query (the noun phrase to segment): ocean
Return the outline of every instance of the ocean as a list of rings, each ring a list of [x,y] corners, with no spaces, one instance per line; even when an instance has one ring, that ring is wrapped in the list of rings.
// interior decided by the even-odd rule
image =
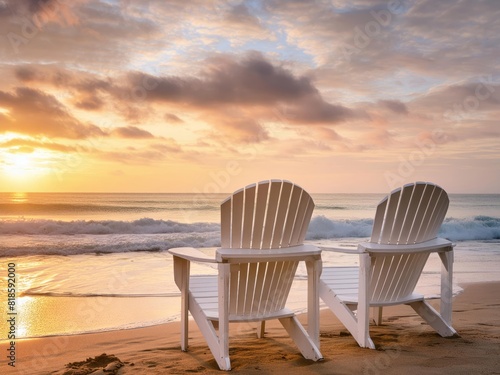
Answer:
[[[173,247],[189,246],[201,248],[210,253],[220,244],[219,206],[228,194],[22,193],[0,193],[0,278],[4,285],[0,290],[0,305],[2,311],[8,307],[7,275],[14,267],[17,317],[16,338],[85,333],[147,326],[178,320],[180,305],[178,290],[173,282],[172,259],[166,250]],[[460,284],[481,281],[500,281],[500,195],[451,194],[448,213],[439,235],[455,242],[455,292],[460,293]],[[375,207],[385,194],[312,194],[316,206],[305,241],[321,247],[354,246],[370,236]],[[433,295],[439,293],[440,258],[432,255],[419,282],[419,289]],[[299,268],[294,295],[290,295],[290,307],[301,312],[306,289],[304,268]],[[358,263],[355,256],[323,252],[324,265],[350,265]],[[216,273],[213,265],[195,265],[192,273]],[[0,340],[5,339],[8,329],[5,318],[0,323]]]

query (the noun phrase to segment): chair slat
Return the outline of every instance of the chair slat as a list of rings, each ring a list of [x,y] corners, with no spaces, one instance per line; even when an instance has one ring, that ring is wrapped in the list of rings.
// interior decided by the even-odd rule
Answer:
[[[255,287],[253,304],[252,309],[252,315],[258,315],[264,291],[263,288],[265,282],[265,278],[267,270],[268,264],[267,262],[258,262],[258,269],[255,275]],[[248,275],[251,276],[253,275]]]
[[[231,213],[232,199],[228,197],[221,205],[221,246],[225,248],[231,248]]]
[[[299,206],[302,189],[295,185],[294,185],[292,189],[291,194],[289,205],[288,213],[284,227],[282,246],[289,246],[291,245],[293,230],[295,225],[298,209],[299,211]]]
[[[277,293],[281,288],[283,282],[288,276],[283,273],[283,270],[285,266],[285,262],[277,262],[276,264],[275,273],[271,284],[269,288],[270,296],[269,301],[270,299],[269,311],[275,311],[285,307],[280,304],[281,301],[279,292]]]
[[[399,198],[401,193],[401,189],[396,189],[398,190],[393,191],[389,197],[388,203],[387,205],[385,217],[383,223],[381,234],[380,242],[384,244],[391,244],[391,237],[394,221],[395,215],[396,215],[399,203]]]
[[[429,203],[429,207],[423,220],[424,221],[424,225],[417,237],[417,242],[422,242],[429,239],[435,238],[444,219],[448,206],[449,201],[446,195],[440,187],[434,186],[433,193]]]
[[[248,283],[248,279],[247,277],[249,264],[239,264],[239,271],[237,274],[237,285],[231,285],[231,292],[233,288],[237,291],[237,295],[230,294],[230,312],[236,314],[240,314],[244,313],[245,309],[245,304],[247,299]]]
[[[241,244],[243,248],[252,248],[252,237],[254,226],[255,202],[256,184],[249,186],[245,189],[244,206],[244,213],[243,226],[242,239]]]
[[[289,208],[290,198],[293,184],[287,181],[284,181],[281,188],[280,199],[280,203],[277,211],[276,218],[276,222],[272,239],[271,248],[278,248],[282,246],[284,229]],[[288,243],[284,246],[287,247]]]
[[[241,248],[243,214],[244,190],[240,190],[234,194],[232,200],[231,233],[231,248]]]
[[[276,269],[277,265],[277,262],[268,262],[267,267],[265,279],[263,286],[262,298],[261,299],[259,311],[262,314],[268,314],[271,310],[273,296],[274,292],[271,288],[271,285],[275,276]]]
[[[394,221],[393,229],[391,235],[391,243],[399,244],[401,240],[402,229],[406,219],[409,218],[407,208],[409,203],[412,196],[414,184],[410,184],[404,186],[401,193],[397,212]]]
[[[404,224],[402,228],[399,240],[399,244],[406,244],[413,243],[411,236],[413,226],[415,222],[415,218],[417,214],[420,204],[421,197],[425,189],[425,185],[417,183],[414,186],[411,200],[408,204],[406,211],[407,211],[407,219]]]
[[[304,224],[308,223],[308,219],[309,212],[308,208],[310,201],[309,195],[302,192],[300,199],[297,213],[292,233],[290,244],[292,246],[297,245],[301,243],[301,239],[302,231]]]
[[[280,198],[281,188],[281,182],[277,183],[271,183],[269,194],[268,204],[267,209],[265,220],[263,237],[261,247],[263,249],[267,249],[271,248],[272,240],[274,232],[276,220],[276,215]]]
[[[297,244],[302,244],[305,239],[307,232],[310,220],[315,206],[313,201],[311,197],[309,195],[307,198],[307,205],[305,214],[301,225],[300,234],[298,239]]]
[[[378,243],[380,243],[381,239],[382,227],[383,226],[386,209],[387,207],[388,197],[385,197],[377,206],[373,225],[372,230],[371,238],[371,242]]]
[[[423,219],[428,207],[430,198],[433,192],[434,186],[420,183],[415,187],[423,186],[424,191],[418,203],[418,207],[415,216],[412,228],[409,234],[408,239],[408,243],[417,243],[418,235],[423,224],[424,226]]]
[[[252,248],[258,249],[262,248],[262,237],[267,206],[268,194],[270,182],[262,182],[257,185],[257,194],[255,210],[254,222],[254,226],[252,240]]]
[[[390,295],[392,289],[396,288],[401,279],[401,275],[398,271],[399,266],[403,256],[399,254],[395,255],[386,256],[388,266],[385,272],[386,272],[384,283],[381,288],[381,292],[379,296],[379,300],[390,300],[392,296]]]
[[[255,299],[256,279],[254,275],[257,273],[258,269],[259,263],[250,263],[248,266],[247,280],[246,283],[247,287],[245,296],[244,311],[243,315],[252,315],[253,307]]]
[[[387,290],[384,297],[381,301],[393,301],[398,298],[404,297],[407,293],[404,288],[407,283],[407,277],[405,273],[405,269],[407,264],[411,259],[413,255],[407,254],[400,254],[396,266],[393,270],[391,284],[388,285]]]
[[[441,189],[440,197],[440,201],[437,211],[436,209],[436,214],[432,221],[428,234],[428,238],[435,238],[438,234],[442,224],[445,219],[446,214],[449,206],[449,199],[445,191]]]
[[[293,275],[295,275],[298,266],[298,262],[294,261],[285,261],[281,274],[281,285],[277,289],[277,293],[275,297],[279,307],[284,307],[292,285],[293,279]]]

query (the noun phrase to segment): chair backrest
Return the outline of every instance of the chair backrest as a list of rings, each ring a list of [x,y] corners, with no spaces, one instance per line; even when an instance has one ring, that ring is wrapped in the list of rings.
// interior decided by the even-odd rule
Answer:
[[[237,191],[221,204],[221,244],[223,248],[275,249],[288,247],[302,244],[306,234],[314,207],[314,202],[308,193],[298,186],[288,181],[270,180],[251,185]],[[255,319],[269,316],[284,309],[299,262],[288,260],[265,262],[261,261],[256,257],[255,262],[231,264],[229,295],[230,315]]]
[[[402,245],[419,243],[435,238],[445,217],[449,203],[448,194],[440,187],[431,183],[418,182],[409,184],[393,191],[379,203],[376,212],[371,238],[371,242],[381,244],[397,244]],[[396,254],[379,254],[372,256],[371,269],[371,302],[388,302],[400,300],[412,294],[428,258],[429,253],[407,253],[403,252]]]
[[[314,202],[308,193],[300,187],[288,181],[270,180],[250,185],[235,192],[221,204],[221,247],[226,248],[238,248],[271,249],[288,247],[302,244],[306,234],[314,207]]]
[[[409,184],[393,191],[378,204],[371,236],[371,242],[382,244],[413,244],[423,242],[435,238],[445,217],[449,204],[449,200],[445,191],[440,187],[431,183],[418,182]]]

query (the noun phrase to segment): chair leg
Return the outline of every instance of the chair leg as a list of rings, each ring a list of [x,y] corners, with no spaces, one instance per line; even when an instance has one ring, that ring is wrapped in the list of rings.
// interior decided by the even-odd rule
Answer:
[[[291,316],[293,317],[281,318],[279,320],[290,336],[296,344],[302,354],[306,359],[310,359],[315,361],[322,360],[323,357],[318,348],[302,325],[295,316]]]
[[[446,322],[436,310],[425,301],[418,301],[409,304],[425,321],[443,337],[457,337],[458,335],[454,328]]]
[[[369,332],[363,336],[359,331],[367,331],[368,321],[359,321],[358,323],[359,316],[352,311],[357,309],[358,305],[351,304],[347,305],[336,296],[336,295],[328,286],[324,281],[320,281],[320,297],[351,334],[360,347],[367,347],[371,349],[375,349],[375,346],[369,335]],[[362,328],[358,327],[362,324]]]
[[[374,321],[376,326],[377,325],[381,325],[382,323],[382,312],[383,308],[380,306],[378,307],[372,307],[372,318]]]
[[[440,314],[450,327],[452,323],[452,309],[453,287],[453,267],[454,255],[453,251],[448,251],[443,253],[439,253],[442,262],[441,273],[441,293]]]
[[[220,322],[213,322],[207,319],[207,318],[200,307],[193,298],[190,298],[190,306],[192,307],[191,314],[207,343],[212,354],[220,369],[228,371],[231,370],[230,360],[228,352],[228,341],[224,339],[223,333],[220,332],[220,328],[223,324]],[[219,335],[218,335],[215,327],[218,323],[219,327]]]
[[[190,263],[184,259],[178,257],[174,257],[174,273],[175,281],[181,293],[181,351],[187,351],[188,343],[188,334],[189,326],[188,328],[189,318],[188,316],[189,312],[189,283],[190,267]]]
[[[260,322],[259,322],[257,326],[257,337],[259,338],[263,338],[265,334],[265,322],[264,320]]]
[[[355,337],[361,347],[367,347],[375,350],[374,342],[371,339],[369,331],[369,321],[370,323],[369,310],[370,305],[369,302],[370,297],[369,294],[369,284],[371,268],[371,258],[369,254],[361,254],[360,257],[359,280],[358,293],[358,302],[356,316],[357,324]]]

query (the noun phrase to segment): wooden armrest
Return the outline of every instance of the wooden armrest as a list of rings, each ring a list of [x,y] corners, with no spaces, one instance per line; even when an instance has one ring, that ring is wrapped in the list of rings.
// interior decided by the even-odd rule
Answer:
[[[276,261],[289,259],[296,260],[321,259],[321,249],[312,245],[300,245],[286,248],[272,249],[254,249],[240,248],[236,249],[230,248],[221,248],[216,251],[216,258],[218,262],[241,262]]]
[[[347,244],[343,245],[341,244],[336,245],[338,246],[330,247],[320,247],[321,250],[329,252],[334,252],[350,254],[358,254],[362,252],[363,251],[360,251],[357,245],[353,244]]]
[[[216,259],[202,252],[197,249],[190,247],[182,247],[180,248],[172,248],[167,250],[171,255],[178,257],[191,261],[195,262],[212,263],[217,263]]]
[[[361,243],[358,247],[361,252],[386,253],[394,253],[405,252],[409,253],[428,252],[440,252],[449,251],[453,250],[454,245],[448,240],[441,238],[435,238],[421,243],[413,244],[405,244],[401,245],[397,244],[392,245],[380,244],[368,242]]]

